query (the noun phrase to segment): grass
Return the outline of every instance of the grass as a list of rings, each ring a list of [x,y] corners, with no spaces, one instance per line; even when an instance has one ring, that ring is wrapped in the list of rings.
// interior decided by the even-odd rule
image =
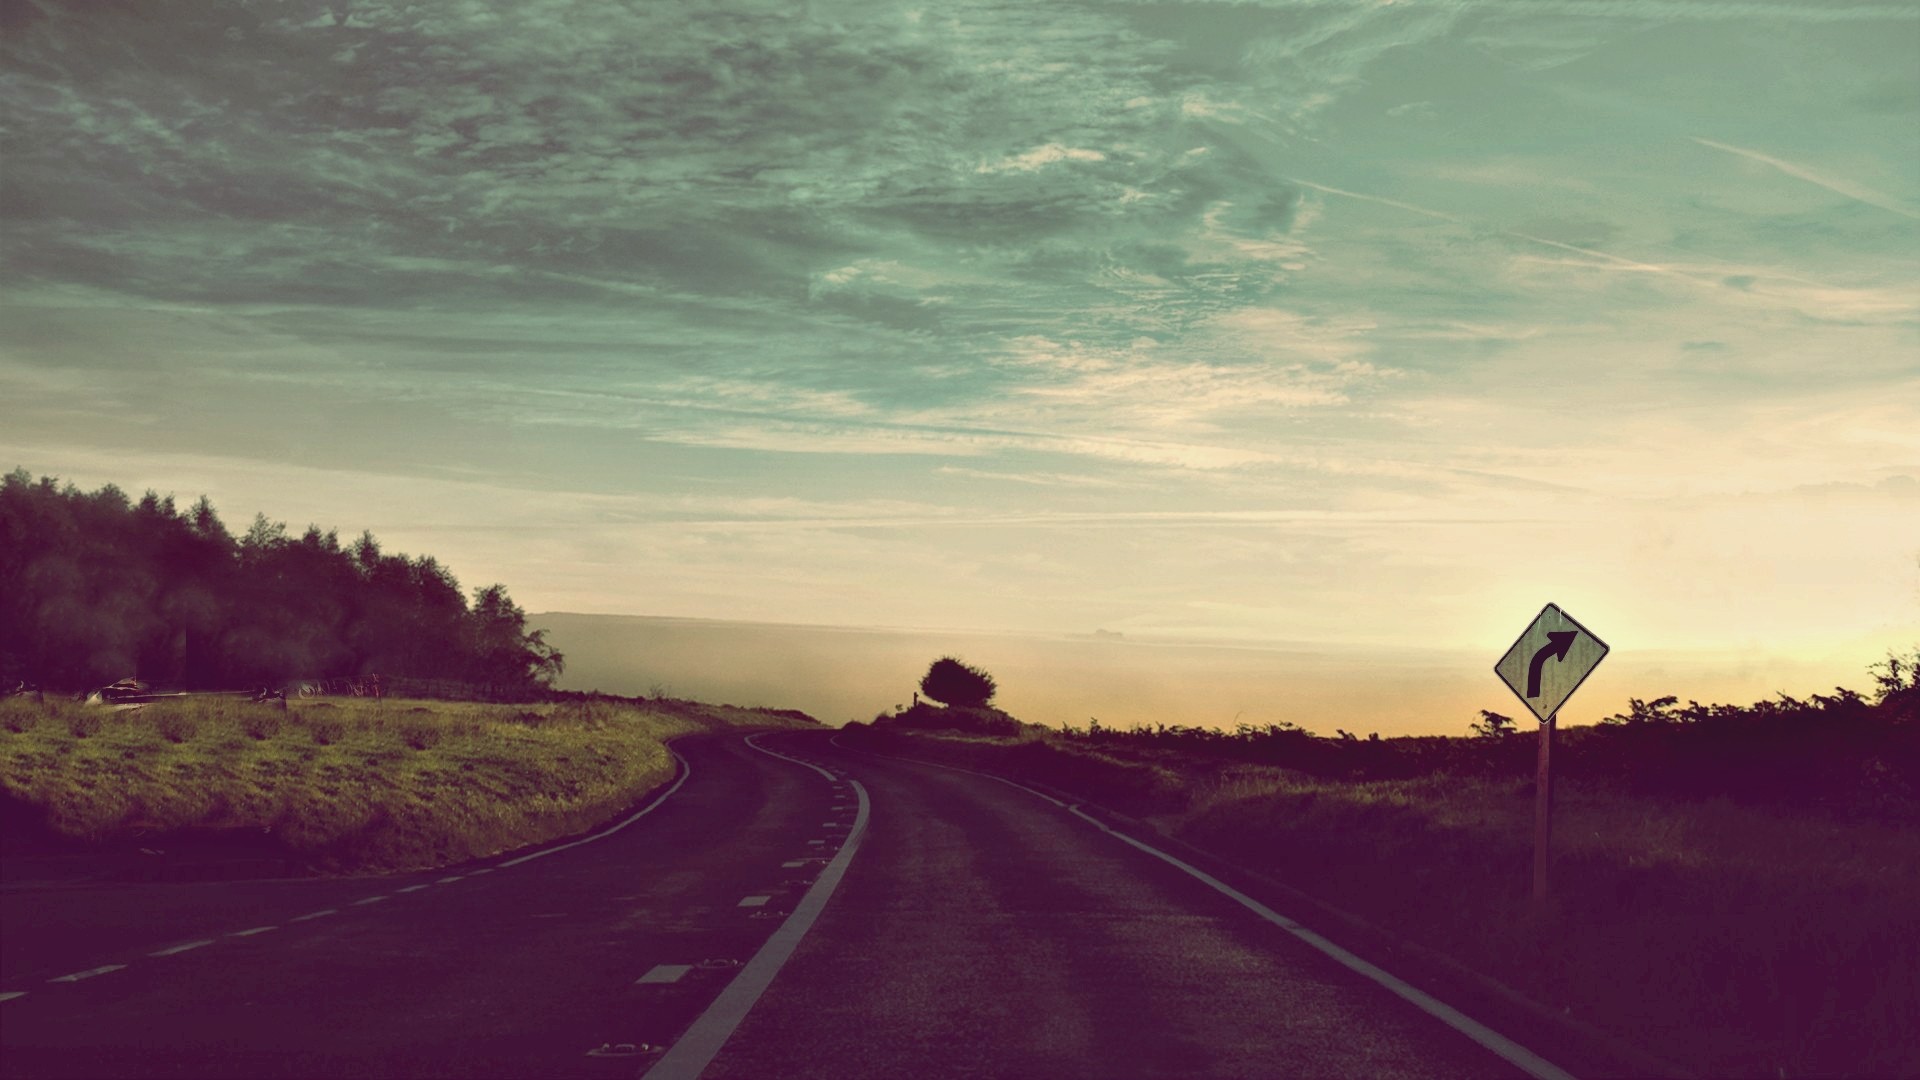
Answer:
[[[760,711],[679,703],[644,707],[602,699],[510,706],[428,701],[343,699],[290,703],[288,709],[231,698],[197,698],[118,713],[63,700],[39,704],[21,698],[0,700],[0,787],[11,813],[37,819],[58,843],[87,847],[181,835],[270,838],[294,856],[325,872],[437,866],[504,851],[584,830],[617,814],[675,771],[663,742],[676,735],[732,727],[796,726],[794,721]]]
[[[1260,871],[1447,955],[1637,1046],[1710,1076],[1920,1076],[1920,1043],[1911,1022],[1920,1012],[1920,833],[1910,823],[1863,820],[1799,808],[1757,806],[1723,798],[1683,799],[1646,795],[1597,779],[1556,785],[1554,899],[1540,906],[1528,899],[1533,814],[1531,777],[1433,775],[1389,780],[1353,780],[1164,751],[1100,750],[1032,732],[1015,739],[921,733],[878,736],[908,740],[901,752],[952,760],[1050,785],[1138,817],[1249,869]]]

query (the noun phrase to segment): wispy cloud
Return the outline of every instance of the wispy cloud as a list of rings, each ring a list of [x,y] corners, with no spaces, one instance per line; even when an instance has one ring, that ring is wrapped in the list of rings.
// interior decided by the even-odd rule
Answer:
[[[1920,211],[1885,194],[1845,179],[1823,174],[1807,167],[1753,150],[1695,136],[1692,141],[1702,145],[1765,164],[1786,175],[1799,179],[1860,202],[1883,209],[1906,218],[1920,220]]]
[[[0,37],[0,94],[9,115],[0,348],[0,439],[32,469],[221,495],[224,505],[393,533],[543,607],[590,604],[796,620],[1145,626],[1352,639],[1465,632],[1486,605],[1587,586],[1637,633],[1889,624],[1907,610],[1873,597],[1920,523],[1877,483],[1910,470],[1920,418],[1920,276],[1912,265],[1911,58],[1895,46],[1920,12],[1905,3],[1486,0],[1063,5],[861,0],[835,17],[759,0],[637,4],[305,1],[278,7],[186,4],[155,22],[122,5],[34,5]],[[1842,609],[1794,592],[1775,612],[1732,587],[1740,573],[1759,581],[1820,580]],[[1845,573],[1820,566],[1812,500],[1848,529]],[[1716,528],[1747,546],[1713,553]]]

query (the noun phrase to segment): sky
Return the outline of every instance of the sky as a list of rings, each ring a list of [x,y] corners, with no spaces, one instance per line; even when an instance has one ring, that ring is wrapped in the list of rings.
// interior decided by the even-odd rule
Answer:
[[[527,610],[1354,650],[1456,650],[1492,662],[1548,600],[1609,641],[1624,678],[1637,656],[1774,657],[1821,690],[1920,634],[1920,3],[1879,0],[1274,0],[1248,3],[414,0],[249,3],[0,1],[0,467],[213,500],[240,527],[257,511],[437,556],[471,586],[501,580]]]

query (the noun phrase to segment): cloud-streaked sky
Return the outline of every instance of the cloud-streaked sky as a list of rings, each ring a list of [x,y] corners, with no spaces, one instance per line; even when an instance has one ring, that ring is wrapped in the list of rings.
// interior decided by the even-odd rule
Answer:
[[[1874,653],[1915,637],[1920,611],[1920,4],[1879,0],[1274,0],[1248,3],[414,0],[254,3],[10,0],[0,6],[4,283],[0,304],[0,459],[79,481],[211,496],[241,526],[251,513],[375,532],[392,548],[435,553],[470,585],[502,579],[527,609],[1212,640],[1502,649],[1545,600],[1557,600],[1616,648]]]

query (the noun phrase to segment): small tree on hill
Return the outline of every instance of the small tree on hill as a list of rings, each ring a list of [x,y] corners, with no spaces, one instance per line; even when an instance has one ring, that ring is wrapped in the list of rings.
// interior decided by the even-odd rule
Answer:
[[[943,657],[933,662],[920,683],[921,692],[928,698],[949,706],[968,707],[982,707],[992,700],[997,688],[994,679],[984,671],[966,664],[953,657]]]
[[[1498,739],[1516,730],[1516,725],[1513,719],[1504,715],[1487,710],[1480,710],[1481,721],[1469,725],[1474,735],[1481,738]]]

